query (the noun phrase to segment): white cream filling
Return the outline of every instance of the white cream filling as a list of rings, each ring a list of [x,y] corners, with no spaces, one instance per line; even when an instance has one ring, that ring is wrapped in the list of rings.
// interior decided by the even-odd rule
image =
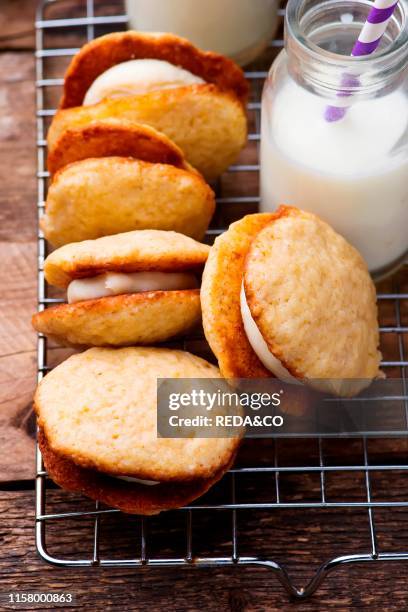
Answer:
[[[278,378],[281,380],[291,382],[299,382],[283,365],[280,360],[275,357],[270,351],[251,314],[246,298],[243,282],[241,286],[240,298],[241,314],[246,335],[251,346],[263,365]]]
[[[152,486],[160,484],[160,482],[159,481],[145,480],[131,477],[123,476],[115,476],[116,479],[132,483],[136,483],[148,486]]]
[[[97,77],[88,90],[83,101],[83,106],[95,104],[106,98],[117,98],[132,95],[146,94],[152,91],[180,87],[188,85],[206,83],[203,79],[182,68],[163,60],[149,59],[139,59],[125,62],[115,65]]]
[[[68,303],[72,303],[116,295],[136,293],[150,291],[181,290],[198,288],[198,281],[194,274],[185,272],[180,272],[174,273],[168,272],[148,271],[146,272],[124,273],[110,272],[93,277],[73,280],[69,285],[67,291],[67,295]]]

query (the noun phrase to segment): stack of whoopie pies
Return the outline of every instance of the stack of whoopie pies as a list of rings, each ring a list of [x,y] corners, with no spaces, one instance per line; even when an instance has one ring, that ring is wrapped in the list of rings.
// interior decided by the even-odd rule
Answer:
[[[129,31],[102,36],[85,45],[73,59],[66,74],[60,108],[53,120],[48,133],[48,168],[53,177],[46,203],[46,212],[40,223],[45,236],[53,246],[139,229],[158,229],[179,231],[197,239],[202,239],[214,212],[214,194],[203,178],[214,179],[234,161],[246,142],[247,126],[245,107],[248,91],[248,86],[241,69],[230,60],[215,53],[201,51],[184,39],[168,34],[148,34]]]
[[[33,316],[33,327],[61,344],[92,348],[73,356],[48,373],[36,390],[35,405],[39,422],[39,443],[49,475],[61,486],[132,513],[152,514],[188,503],[208,490],[230,468],[242,437],[170,439],[156,437],[157,378],[277,378],[344,396],[353,396],[381,374],[375,289],[362,256],[326,223],[312,214],[282,205],[275,213],[250,215],[233,224],[209,249],[202,241],[214,211],[214,193],[204,180],[214,178],[233,162],[246,141],[245,104],[249,90],[241,70],[233,62],[217,54],[200,51],[185,40],[172,35],[130,32],[106,35],[84,46],[68,67],[61,106],[53,121],[48,136],[48,164],[52,179],[41,225],[47,239],[57,249],[46,258],[44,271],[47,282],[67,292],[67,303],[49,308]],[[202,320],[205,334],[220,369],[189,353],[150,346],[186,333]]]
[[[78,347],[97,347],[71,357],[45,377],[36,391],[35,404],[40,427],[39,441],[48,474],[64,488],[80,492],[128,512],[151,514],[188,503],[206,491],[230,467],[241,439],[159,439],[156,432],[157,378],[220,378],[219,369],[186,352],[137,346],[163,342],[185,333],[201,322],[200,282],[209,247],[197,241],[203,239],[215,209],[215,195],[205,179],[214,179],[235,159],[245,144],[247,130],[245,104],[249,90],[241,69],[225,57],[197,49],[187,41],[173,35],[127,32],[103,36],[84,46],[68,67],[61,104],[48,132],[48,167],[51,177],[41,229],[51,245],[58,248],[45,259],[44,274],[49,284],[66,291],[67,303],[48,308],[32,317],[34,328],[60,344]]]

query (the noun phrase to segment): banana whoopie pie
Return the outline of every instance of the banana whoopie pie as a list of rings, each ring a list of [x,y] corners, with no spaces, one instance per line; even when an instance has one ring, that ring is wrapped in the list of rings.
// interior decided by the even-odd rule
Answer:
[[[67,290],[68,303],[51,307],[32,316],[35,329],[66,345],[86,345],[90,346],[145,344],[161,342],[188,331],[200,322],[201,314],[199,290],[200,276],[210,248],[178,233],[153,230],[145,230],[120,234],[67,245],[56,250],[47,257],[44,266],[45,277],[50,284]]]
[[[128,157],[111,157],[91,158],[69,164],[55,174],[47,194],[45,213],[41,219],[40,224],[46,238],[55,248],[66,244],[139,229],[173,230],[201,240],[205,233],[215,209],[214,193],[198,173],[167,164],[146,162]]]
[[[204,270],[201,292],[204,330],[208,341],[219,362],[221,373],[228,378],[273,376],[290,381],[302,381],[321,390],[347,396],[357,393],[380,374],[379,330],[378,326],[375,288],[361,255],[326,223],[313,214],[282,205],[275,213],[250,215],[231,225],[228,231],[216,239]]]
[[[200,358],[185,352],[166,349],[142,348],[109,349],[94,348],[69,358],[45,376],[37,388],[34,403],[40,429],[39,442],[45,465],[50,477],[63,488],[83,494],[129,513],[149,515],[187,504],[204,493],[223,476],[234,460],[240,442],[240,438],[187,438],[171,439],[158,437],[156,432],[157,378],[220,378],[218,369]]]
[[[167,135],[183,150],[188,161],[209,180],[219,175],[234,161],[246,142],[247,128],[245,105],[248,94],[248,85],[241,69],[229,59],[218,54],[199,50],[188,41],[172,34],[127,31],[105,35],[86,44],[73,59],[66,73],[60,110],[53,119],[48,135],[48,149],[51,157],[60,145],[59,141],[65,130],[84,126],[96,120],[111,118],[149,125]]]

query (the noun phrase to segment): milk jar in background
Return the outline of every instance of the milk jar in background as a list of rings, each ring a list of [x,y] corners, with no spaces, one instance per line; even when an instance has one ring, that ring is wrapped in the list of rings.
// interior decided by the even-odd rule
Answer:
[[[277,10],[278,0],[126,0],[126,7],[129,18],[129,27],[136,30],[170,32],[186,38],[202,49],[215,51],[230,57],[242,65],[249,63],[264,49],[274,34],[278,21]]]
[[[265,84],[262,103],[261,160],[261,211],[271,211],[283,203],[314,212],[328,222],[361,252],[373,276],[380,277],[395,269],[405,258],[408,247],[408,0],[399,1],[376,53],[362,57],[349,57],[372,2],[348,0],[289,0],[285,24],[285,48],[274,62]],[[337,121],[328,121],[327,107],[345,107],[344,116]]]

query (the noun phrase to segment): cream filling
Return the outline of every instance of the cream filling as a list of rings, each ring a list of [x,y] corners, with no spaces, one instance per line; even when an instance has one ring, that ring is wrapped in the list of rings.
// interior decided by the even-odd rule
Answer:
[[[84,98],[83,106],[95,104],[106,98],[118,98],[130,95],[139,95],[158,90],[180,87],[195,84],[204,84],[204,80],[188,71],[163,60],[149,59],[139,59],[125,62],[115,65],[97,77],[88,90]]]
[[[251,314],[247,301],[244,286],[242,282],[240,296],[240,300],[241,314],[246,335],[251,346],[263,365],[279,379],[288,382],[299,382],[283,365],[280,360],[273,355],[269,349]]]
[[[136,483],[148,486],[152,486],[160,484],[160,482],[159,481],[145,480],[131,477],[123,476],[116,476],[113,478],[120,480],[132,483]]]
[[[124,273],[110,272],[93,277],[73,280],[69,285],[67,291],[67,295],[68,303],[75,303],[81,301],[96,299],[115,295],[128,294],[150,291],[159,291],[193,289],[198,287],[198,281],[194,274],[185,272],[173,273],[169,272],[147,271],[148,272]]]

